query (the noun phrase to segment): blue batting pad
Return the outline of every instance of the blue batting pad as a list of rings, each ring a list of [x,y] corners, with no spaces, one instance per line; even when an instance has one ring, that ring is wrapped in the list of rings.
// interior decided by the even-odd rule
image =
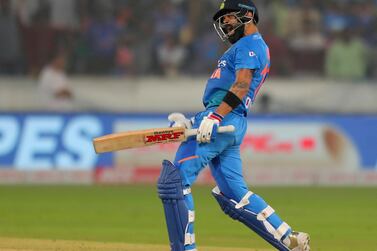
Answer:
[[[237,209],[235,202],[229,199],[222,194],[218,194],[214,192],[211,192],[216,199],[224,213],[228,215],[233,219],[241,222],[251,229],[276,248],[281,251],[290,251],[290,249],[283,244],[280,240],[275,239],[275,237],[268,231],[263,223],[257,219],[257,215],[249,210],[242,208]]]
[[[159,197],[162,201],[163,204],[168,231],[171,249],[173,251],[185,251],[185,235],[189,224],[189,210],[185,202],[184,198],[185,196],[183,192],[185,188],[183,187],[181,178],[178,170],[170,161],[164,160],[162,164],[162,168],[160,176],[158,182],[158,191]],[[195,249],[195,243],[191,243],[190,246],[186,246],[191,249]]]

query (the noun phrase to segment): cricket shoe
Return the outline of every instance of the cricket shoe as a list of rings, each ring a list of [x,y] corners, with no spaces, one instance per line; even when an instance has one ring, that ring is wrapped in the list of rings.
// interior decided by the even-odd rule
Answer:
[[[310,251],[310,245],[309,247],[310,238],[308,234],[306,233],[300,232],[296,232],[292,231],[292,233],[283,241],[288,247],[291,251]]]

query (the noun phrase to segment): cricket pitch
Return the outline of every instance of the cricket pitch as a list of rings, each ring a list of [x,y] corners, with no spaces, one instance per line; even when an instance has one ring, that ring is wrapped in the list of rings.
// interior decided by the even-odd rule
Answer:
[[[33,239],[13,238],[6,238],[0,237],[0,250],[5,251],[151,251],[149,250],[158,251],[165,251],[169,250],[168,246],[161,245],[141,244],[116,243],[104,242],[82,241],[60,240]],[[239,248],[230,248],[208,247],[203,246],[199,249],[202,251],[272,251],[270,250],[253,249]]]

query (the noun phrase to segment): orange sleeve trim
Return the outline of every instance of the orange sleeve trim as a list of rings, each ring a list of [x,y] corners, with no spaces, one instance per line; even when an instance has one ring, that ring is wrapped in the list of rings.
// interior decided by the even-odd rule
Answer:
[[[177,162],[180,163],[193,159],[199,158],[199,156],[195,155],[193,156],[187,157],[182,159]]]

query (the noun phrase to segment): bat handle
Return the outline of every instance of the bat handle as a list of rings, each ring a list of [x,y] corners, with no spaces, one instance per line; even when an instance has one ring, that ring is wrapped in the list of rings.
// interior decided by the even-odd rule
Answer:
[[[227,126],[220,126],[217,131],[218,133],[222,133],[233,132],[235,131],[235,127],[233,125],[229,125]],[[186,129],[185,132],[186,137],[193,136],[197,135],[197,130],[199,129]]]

